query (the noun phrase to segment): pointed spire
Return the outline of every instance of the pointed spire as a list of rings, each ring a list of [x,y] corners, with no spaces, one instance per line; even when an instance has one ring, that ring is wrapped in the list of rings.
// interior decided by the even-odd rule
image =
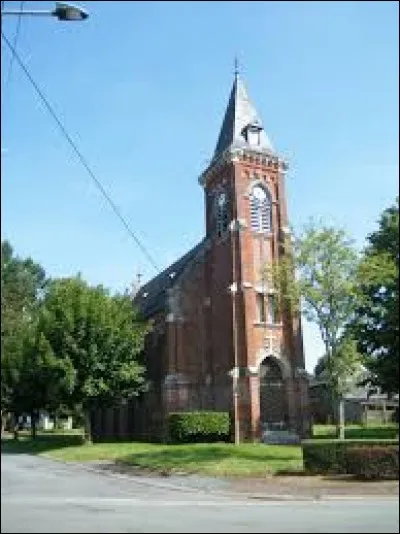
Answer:
[[[230,146],[237,146],[250,147],[245,135],[246,127],[251,126],[256,127],[259,132],[259,141],[258,145],[259,149],[269,152],[274,152],[271,144],[262,126],[262,123],[254,106],[250,100],[243,82],[239,74],[239,69],[237,57],[235,57],[234,74],[234,80],[228,104],[218,139],[214,154],[214,158]]]
[[[234,69],[234,76],[235,80],[236,80],[239,74],[239,64],[237,56],[235,56]]]

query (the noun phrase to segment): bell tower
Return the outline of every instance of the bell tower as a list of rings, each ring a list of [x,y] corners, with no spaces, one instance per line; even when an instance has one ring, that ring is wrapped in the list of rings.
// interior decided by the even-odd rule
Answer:
[[[236,69],[232,89],[212,160],[198,180],[204,189],[207,254],[205,269],[205,284],[207,291],[205,320],[208,334],[206,357],[210,372],[214,378],[214,397],[218,399],[219,391],[231,392],[215,406],[228,406],[232,413],[236,441],[261,437],[264,431],[282,429],[306,436],[309,429],[307,388],[300,317],[280,312],[276,295],[265,279],[265,267],[283,253],[284,242],[289,232],[285,193],[285,176],[288,166],[273,148],[258,114]]]

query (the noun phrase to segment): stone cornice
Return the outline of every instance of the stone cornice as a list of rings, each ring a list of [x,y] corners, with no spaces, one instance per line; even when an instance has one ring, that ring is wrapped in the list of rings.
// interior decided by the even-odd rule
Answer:
[[[205,187],[210,178],[213,176],[225,165],[232,162],[241,162],[264,166],[268,169],[272,169],[278,171],[283,174],[288,170],[288,163],[283,159],[264,150],[258,150],[253,147],[231,147],[227,149],[214,160],[209,165],[199,177],[198,181],[201,186]]]

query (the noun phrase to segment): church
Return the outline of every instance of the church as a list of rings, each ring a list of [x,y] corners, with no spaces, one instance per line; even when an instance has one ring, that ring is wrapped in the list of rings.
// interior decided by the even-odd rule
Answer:
[[[274,149],[240,75],[236,72],[225,114],[211,161],[197,180],[204,191],[205,237],[182,257],[139,289],[134,300],[143,317],[153,321],[153,331],[147,336],[144,357],[150,387],[142,396],[119,407],[94,414],[92,423],[93,437],[159,440],[165,439],[167,413],[178,411],[209,410],[230,412],[232,422],[232,438],[236,441],[258,441],[267,429],[280,429],[292,432],[301,437],[307,436],[310,428],[307,377],[305,366],[300,316],[279,311],[275,290],[265,281],[265,266],[282,255],[289,234],[285,190],[286,163]]]

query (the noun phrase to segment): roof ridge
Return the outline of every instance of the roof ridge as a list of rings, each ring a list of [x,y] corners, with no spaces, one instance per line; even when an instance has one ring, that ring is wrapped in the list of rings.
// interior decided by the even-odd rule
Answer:
[[[167,290],[174,286],[184,271],[189,262],[196,256],[198,252],[204,245],[206,238],[204,238],[187,252],[141,287],[135,296],[133,301],[145,316],[149,316],[161,309],[165,304]]]

